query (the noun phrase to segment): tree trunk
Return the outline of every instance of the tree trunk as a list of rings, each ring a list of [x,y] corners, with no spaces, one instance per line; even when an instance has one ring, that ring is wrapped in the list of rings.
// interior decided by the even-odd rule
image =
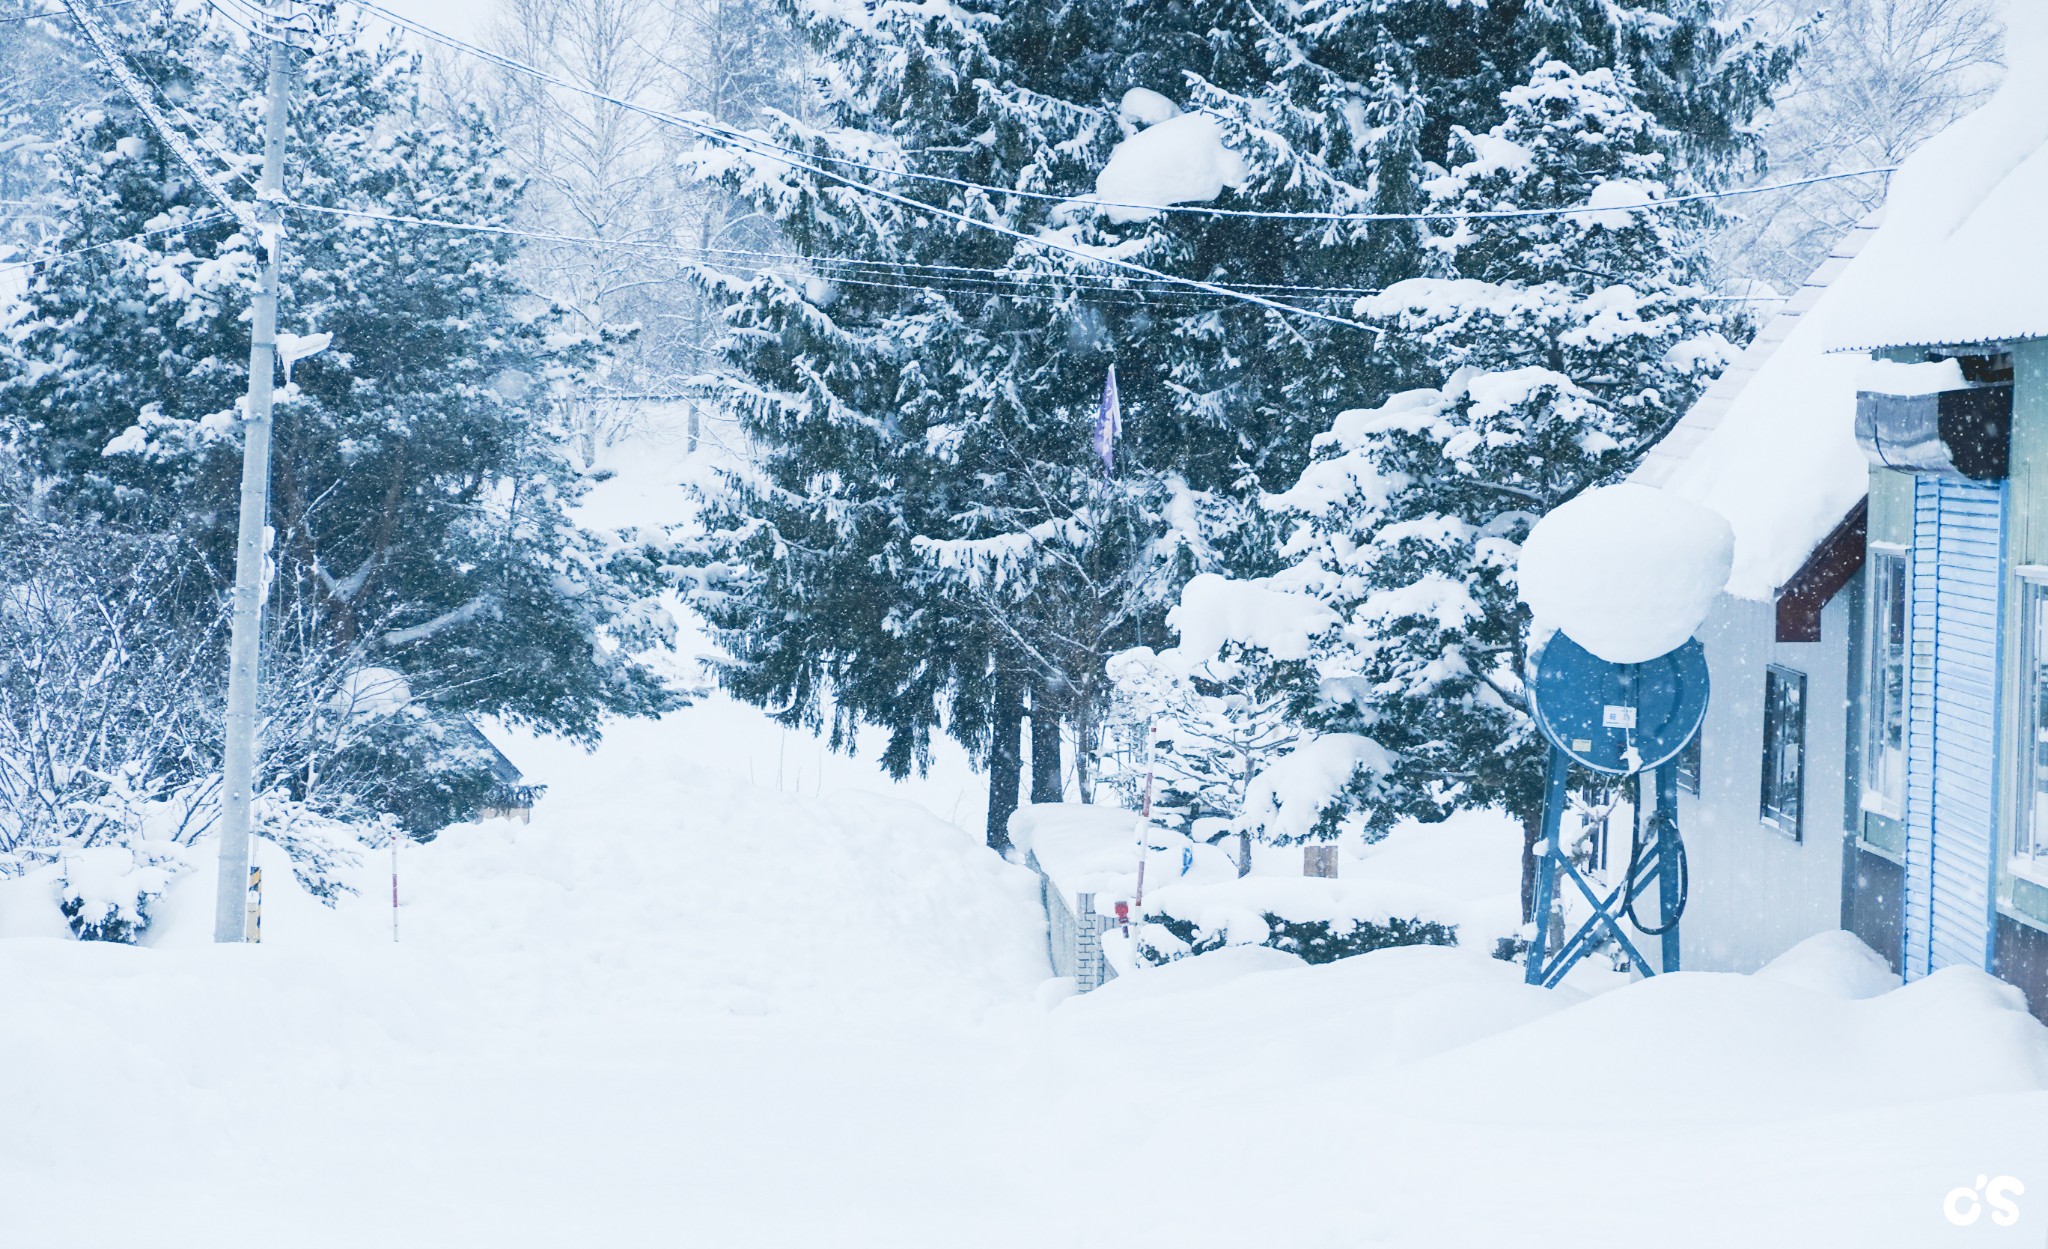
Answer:
[[[1056,698],[1042,681],[1032,688],[1030,715],[1031,767],[1031,803],[1057,803],[1063,799],[1061,716]]]
[[[1023,689],[1021,681],[1012,674],[998,674],[995,682],[992,727],[993,736],[989,758],[989,794],[986,836],[987,844],[999,853],[1007,853],[1011,845],[1007,830],[1010,817],[1018,808],[1022,767]]]
[[[1249,831],[1240,829],[1239,834],[1239,854],[1237,866],[1237,876],[1241,878],[1249,875],[1251,870],[1252,840]]]
[[[1524,842],[1522,855],[1520,896],[1522,924],[1535,923],[1536,917],[1534,912],[1538,862],[1535,849],[1542,835],[1542,815],[1538,813],[1524,818]]]
[[[1095,764],[1099,729],[1094,716],[1090,691],[1083,689],[1076,692],[1070,710],[1075,730],[1075,767],[1077,795],[1083,804],[1093,804],[1097,782]]]

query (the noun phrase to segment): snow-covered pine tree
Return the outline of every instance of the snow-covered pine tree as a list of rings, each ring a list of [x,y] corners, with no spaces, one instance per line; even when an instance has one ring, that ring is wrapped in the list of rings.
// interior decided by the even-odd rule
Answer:
[[[415,59],[341,29],[302,64],[293,113],[288,188],[296,202],[324,209],[290,214],[280,321],[286,332],[333,334],[331,349],[296,363],[279,401],[272,484],[275,571],[267,675],[279,681],[306,665],[335,673],[370,663],[404,671],[421,703],[451,714],[486,713],[576,736],[592,736],[604,714],[652,711],[671,701],[660,680],[632,656],[665,628],[648,599],[659,584],[651,558],[580,532],[567,515],[578,486],[545,428],[549,386],[588,366],[591,353],[534,303],[513,277],[511,241],[489,234],[393,225],[335,211],[410,214],[485,223],[505,220],[518,193],[480,116],[427,121]],[[231,221],[195,222],[220,212],[125,97],[110,90],[101,108],[78,119],[57,156],[69,248],[100,247],[36,277],[14,335],[0,413],[58,487],[52,504],[185,534],[200,557],[172,608],[199,622],[217,617],[232,556],[240,457],[235,416],[245,385],[254,246]],[[123,49],[237,190],[247,193],[256,162],[261,60],[184,9],[148,8],[121,28]],[[407,811],[416,825],[444,821],[460,811]],[[293,758],[273,739],[273,762]],[[432,755],[431,733],[412,753]]]
[[[1501,93],[1546,48],[1596,67],[1620,60],[1661,108],[1689,116],[1709,96],[1720,112],[1696,145],[1717,159],[1737,149],[1776,61],[1697,0],[1623,7],[1590,1],[1487,10],[1449,0],[1395,0],[1375,6],[1125,6],[1094,0],[1047,4],[992,2],[943,8],[881,3],[856,18],[814,19],[828,75],[827,126],[776,130],[833,171],[793,169],[779,156],[725,151],[728,175],[811,260],[807,275],[762,278],[736,323],[737,402],[763,459],[737,476],[712,516],[731,535],[707,609],[735,655],[727,680],[740,695],[814,723],[833,705],[837,740],[858,719],[892,727],[891,765],[909,767],[940,723],[993,758],[991,834],[1008,808],[1021,684],[1046,682],[1084,731],[1106,691],[1099,665],[1120,646],[1162,641],[1160,591],[1206,567],[1269,573],[1278,563],[1258,497],[1300,474],[1322,411],[1381,398],[1411,378],[1360,329],[1105,271],[1058,249],[1021,244],[944,215],[953,213],[1344,315],[1356,295],[1430,270],[1426,233],[1413,222],[1203,216],[1017,199],[976,185],[1117,200],[1112,147],[1178,142],[1205,126],[1218,185],[1137,200],[1348,214],[1423,208],[1427,154],[1444,152],[1454,125],[1482,134],[1504,115]],[[1086,446],[1102,372],[1114,361],[1125,398],[1118,489],[1104,493]],[[931,213],[845,186],[847,176],[937,206]],[[957,181],[916,181],[879,168]]]
[[[1750,153],[1752,120],[1787,69],[1787,51],[1694,0],[1623,7],[1594,3],[1485,7],[1431,0],[1242,7],[1214,19],[1203,40],[1150,42],[1136,31],[1126,71],[1152,74],[1131,84],[1182,93],[1190,108],[1216,120],[1242,164],[1243,186],[1224,203],[1330,215],[1570,203],[1604,181],[1609,195],[1628,192],[1620,157],[1635,149],[1651,156],[1650,180],[1711,179]],[[1461,236],[1447,221],[1227,218],[1108,211],[1107,236],[1155,265],[1264,292],[1308,308],[1403,322],[1378,345],[1350,328],[1241,305],[1159,325],[1138,348],[1158,372],[1176,466],[1223,503],[1206,548],[1237,576],[1271,574],[1304,553],[1271,540],[1274,524],[1292,519],[1260,506],[1257,491],[1286,489],[1303,471],[1322,413],[1419,385],[1439,385],[1465,363],[1505,369],[1526,362],[1561,368],[1607,393],[1643,345],[1627,330],[1602,349],[1582,341],[1568,362],[1536,349],[1549,325],[1533,306],[1495,323],[1460,315],[1447,322],[1392,315],[1396,304],[1354,298],[1423,275],[1457,275],[1514,288],[1550,284],[1574,298],[1620,281],[1637,283],[1655,299],[1692,281],[1689,233],[1587,250],[1592,274],[1567,272],[1588,239],[1577,229],[1558,233],[1549,247],[1513,228]],[[1535,64],[1566,64],[1607,79],[1651,136],[1616,136],[1617,153],[1551,151],[1562,177],[1486,181],[1479,149],[1504,130],[1541,128],[1531,111],[1556,105],[1502,91]],[[1349,738],[1381,718],[1408,718],[1426,736],[1434,708],[1379,704],[1377,689],[1345,715],[1319,708],[1320,684],[1297,671],[1294,704],[1312,729],[1344,736],[1321,754],[1378,760],[1389,757]],[[1397,814],[1441,811],[1426,784],[1390,794],[1360,775],[1359,789],[1321,818],[1274,794],[1267,814],[1290,830],[1333,834],[1345,809]],[[1331,541],[1359,542],[1374,523],[1355,504]],[[1512,755],[1475,784],[1487,794],[1499,776],[1519,776]],[[1682,386],[1661,398],[1665,416],[1684,403]],[[1497,725],[1458,726],[1482,743]],[[1686,374],[1685,386],[1714,363],[1712,351]],[[1442,761],[1395,755],[1423,773]],[[1463,166],[1450,181],[1437,162]]]
[[[1116,136],[1109,115],[1013,85],[1017,32],[962,10],[881,4],[870,22],[812,21],[831,72],[821,127],[784,119],[773,135],[834,168],[939,205],[931,214],[754,152],[725,151],[728,176],[806,257],[801,272],[754,277],[733,320],[734,398],[760,455],[732,475],[709,513],[724,562],[697,599],[733,655],[725,678],[735,693],[809,725],[831,716],[836,746],[862,721],[890,731],[883,762],[897,772],[919,765],[935,728],[952,733],[991,761],[990,840],[999,844],[1017,799],[1020,731],[1026,705],[1042,724],[1056,705],[1084,726],[1102,696],[1101,663],[1158,624],[1179,553],[1155,541],[1169,485],[1128,469],[1112,484],[1090,448],[1090,429],[1110,361],[1105,321],[1148,314],[1135,298],[1080,280],[1043,281],[1028,245],[943,215],[956,212],[1025,233],[1049,229],[1055,203],[879,176],[846,161],[1059,195],[1085,190]]]
[[[1625,471],[1689,404],[1730,355],[1729,326],[1701,289],[1706,210],[1697,207],[1487,218],[1448,215],[1641,203],[1692,188],[1676,163],[1676,138],[1653,119],[1620,74],[1545,62],[1502,97],[1506,116],[1486,133],[1455,132],[1452,165],[1423,184],[1438,217],[1425,236],[1439,275],[1399,283],[1360,304],[1387,331],[1383,350],[1401,375],[1429,385],[1395,394],[1378,408],[1346,412],[1318,442],[1317,460],[1275,504],[1295,528],[1284,551],[1292,565],[1269,582],[1331,608],[1337,621],[1320,638],[1316,690],[1301,693],[1316,732],[1369,739],[1381,749],[1335,790],[1295,798],[1323,810],[1323,827],[1379,835],[1401,818],[1438,819],[1457,806],[1498,804],[1532,823],[1541,809],[1542,755],[1527,717],[1522,679],[1525,622],[1514,580],[1518,544],[1535,518],[1589,486]]]

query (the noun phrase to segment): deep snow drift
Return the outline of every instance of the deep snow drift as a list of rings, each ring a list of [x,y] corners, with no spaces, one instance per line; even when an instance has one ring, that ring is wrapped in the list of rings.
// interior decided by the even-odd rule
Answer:
[[[781,792],[699,757],[740,712],[713,704],[621,730],[593,756],[528,745],[523,760],[556,785],[531,824],[467,826],[403,855],[402,943],[391,944],[381,859],[365,862],[362,894],[334,912],[277,895],[262,947],[205,945],[204,881],[178,885],[156,949],[29,939],[0,941],[0,1060],[11,1073],[0,1152],[0,1244],[206,1246],[1034,1246],[1085,1235],[1189,1246],[1637,1245],[1685,1246],[1943,1243],[1942,1194],[1982,1172],[2048,1176],[2048,1034],[1987,976],[1954,970],[1898,991],[1853,941],[1818,939],[1759,976],[1679,975],[1589,998],[1522,986],[1515,968],[1468,949],[1401,948],[1314,969],[1268,949],[1237,948],[1132,975],[1081,999],[1048,984],[1035,878],[914,805],[821,784],[819,797]],[[1401,836],[1346,869],[1398,871]]]

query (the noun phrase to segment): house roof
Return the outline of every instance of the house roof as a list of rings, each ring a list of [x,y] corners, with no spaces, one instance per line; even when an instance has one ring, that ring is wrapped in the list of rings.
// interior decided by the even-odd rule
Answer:
[[[1728,592],[1746,599],[1773,602],[1815,551],[1863,501],[1868,489],[1868,466],[1854,439],[1855,391],[1861,357],[1829,354],[1832,326],[1844,304],[1844,277],[1860,266],[1862,252],[1879,230],[1875,215],[1845,234],[1826,260],[1631,475],[1633,481],[1662,488],[1709,507],[1729,521],[1737,542]]]
[[[1863,262],[1842,283],[1845,302],[1829,339],[1832,350],[1863,351],[1918,345],[1960,345],[2048,337],[2048,240],[2042,229],[2041,208],[2048,200],[2048,4],[2025,0],[2007,6],[2006,77],[1990,101],[1917,149],[1894,176],[1888,195],[1885,224],[1865,250]]]

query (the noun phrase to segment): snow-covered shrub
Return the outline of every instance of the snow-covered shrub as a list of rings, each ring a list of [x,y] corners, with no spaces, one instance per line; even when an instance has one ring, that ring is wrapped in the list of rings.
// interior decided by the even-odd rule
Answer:
[[[133,944],[150,924],[149,906],[162,895],[172,878],[185,866],[174,845],[143,842],[132,846],[108,845],[69,851],[62,856],[59,883],[59,907],[78,939]]]
[[[294,875],[310,894],[332,907],[342,894],[355,892],[344,880],[344,870],[360,866],[363,844],[387,843],[397,826],[396,818],[386,815],[372,828],[349,824],[309,808],[306,804],[273,793],[258,799],[252,809],[252,831],[282,848],[290,859]]]
[[[1294,954],[1314,964],[1396,946],[1458,944],[1458,926],[1437,913],[1439,899],[1377,882],[1303,877],[1255,876],[1218,882],[1168,885],[1149,896],[1140,948],[1145,957],[1156,964],[1234,945],[1263,945]]]
[[[1318,920],[1295,922],[1267,912],[1261,916],[1270,933],[1260,944],[1299,956],[1307,963],[1319,964],[1391,947],[1415,945],[1452,946],[1458,944],[1456,926],[1417,918],[1390,918],[1383,922],[1367,920],[1337,921]],[[1140,952],[1154,965],[1212,951],[1231,944],[1229,929],[1206,930],[1193,920],[1156,912],[1145,917],[1148,923],[1163,929],[1170,942],[1148,931]]]
[[[220,630],[203,622],[179,622],[166,604],[180,589],[190,550],[177,535],[140,532],[96,518],[70,518],[48,500],[47,485],[32,476],[23,460],[0,446],[0,851],[32,864],[50,863],[61,847],[101,845],[148,837],[188,842],[206,824],[202,810],[212,793],[187,783],[210,768],[218,748],[220,718],[214,693],[222,667]]]

